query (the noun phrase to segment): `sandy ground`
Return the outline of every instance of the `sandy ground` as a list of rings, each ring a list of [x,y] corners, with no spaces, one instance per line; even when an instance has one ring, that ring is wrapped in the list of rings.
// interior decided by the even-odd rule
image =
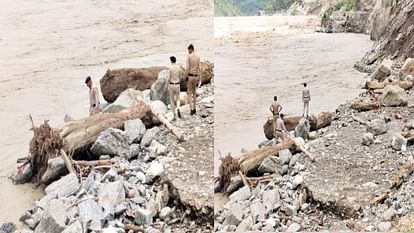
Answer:
[[[262,126],[271,115],[269,108],[274,95],[278,95],[284,114],[302,114],[301,91],[303,87],[301,83],[308,82],[312,98],[310,105],[310,112],[315,113],[323,111],[333,111],[341,104],[357,96],[360,91],[358,87],[365,76],[352,68],[355,61],[363,56],[372,44],[368,36],[359,34],[324,34],[309,32],[315,29],[315,25],[306,20],[301,19],[294,21],[278,17],[284,23],[274,23],[278,18],[266,17],[275,29],[266,25],[261,17],[248,17],[250,21],[258,20],[258,27],[252,27],[252,22],[248,24],[238,18],[215,19],[215,28],[220,28],[220,33],[215,33],[215,143],[215,168],[218,168],[218,150],[223,154],[229,153],[239,154],[241,148],[250,149],[257,148],[257,144],[265,139]],[[286,30],[278,30],[279,25],[285,25],[287,21],[296,23],[291,27],[284,26]],[[243,25],[249,25],[252,30],[243,29]],[[298,22],[306,23],[302,28]],[[271,30],[263,30],[263,28],[271,28]]]
[[[136,67],[155,65],[169,65],[168,56],[176,55],[180,63],[185,59],[187,45],[193,42],[202,59],[213,60],[213,1],[169,0],[155,3],[141,0],[112,1],[82,0],[66,0],[54,1],[50,0],[32,1],[17,0],[13,1],[0,0],[0,62],[0,132],[0,159],[0,222],[12,221],[16,223],[18,218],[42,193],[41,189],[34,190],[31,185],[13,186],[7,177],[16,167],[16,159],[27,155],[29,142],[31,135],[28,114],[32,115],[36,124],[48,118],[54,127],[62,124],[65,113],[77,118],[88,115],[88,91],[83,83],[85,77],[90,74],[97,84],[107,68]]]

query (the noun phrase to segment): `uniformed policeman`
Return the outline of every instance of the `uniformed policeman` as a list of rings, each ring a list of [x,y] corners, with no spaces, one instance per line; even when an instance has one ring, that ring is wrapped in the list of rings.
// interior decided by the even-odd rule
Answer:
[[[274,96],[274,100],[270,107],[270,111],[272,112],[273,116],[273,133],[276,138],[276,122],[279,117],[280,112],[282,111],[282,107],[277,100],[277,96]]]
[[[280,113],[280,117],[277,118],[276,122],[276,126],[275,131],[276,131],[275,135],[275,139],[274,144],[276,144],[278,143],[278,139],[281,139],[282,144],[283,143],[285,139],[285,133],[287,133],[287,131],[285,127],[283,119],[284,119],[284,114],[282,113]]]
[[[174,118],[177,119],[177,115],[180,119],[181,118],[180,107],[180,82],[182,74],[182,71],[180,66],[176,64],[176,59],[173,55],[170,58],[171,63],[170,70],[169,83],[169,87],[168,85],[170,99],[171,109],[174,114]]]
[[[97,87],[93,87],[93,82],[90,76],[88,76],[85,81],[85,83],[89,89],[89,100],[90,104],[89,111],[90,116],[92,116],[100,112],[100,105],[99,96],[99,92]]]
[[[201,84],[201,73],[200,60],[199,56],[195,54],[194,49],[194,47],[191,43],[188,47],[188,52],[189,54],[187,58],[186,65],[186,70],[185,74],[187,78],[187,85],[188,101],[190,105],[191,115],[197,114],[196,113],[196,93],[197,83],[199,87]]]
[[[308,88],[307,87],[307,83],[304,83],[304,88],[302,92],[303,109],[303,113],[302,116],[304,116],[308,117],[309,113],[309,103],[311,99],[310,94],[310,92]]]

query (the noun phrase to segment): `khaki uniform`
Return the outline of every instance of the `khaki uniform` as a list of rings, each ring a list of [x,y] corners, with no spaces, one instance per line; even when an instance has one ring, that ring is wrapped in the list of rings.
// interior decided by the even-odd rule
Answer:
[[[89,99],[90,105],[89,112],[90,116],[92,116],[100,112],[99,105],[100,105],[99,98],[99,91],[97,87],[94,87],[89,90]]]
[[[305,88],[302,93],[303,109],[303,116],[306,116],[306,118],[309,114],[309,110],[310,94],[309,89]]]
[[[180,105],[180,82],[182,74],[182,71],[180,66],[176,64],[172,64],[170,68],[169,89],[169,95],[170,99],[171,109],[174,114],[175,119],[177,115],[176,108],[179,109]]]
[[[279,143],[278,142],[279,137],[282,141],[283,142],[285,138],[284,135],[285,132],[287,131],[284,124],[283,120],[279,117],[276,121],[275,138],[275,144]]]
[[[188,55],[186,63],[186,77],[188,78],[187,83],[188,102],[189,102],[191,111],[196,109],[196,92],[197,84],[199,83],[201,76],[200,60],[199,56],[192,52],[192,53]]]
[[[276,101],[273,101],[272,106],[271,104],[270,108],[273,114],[273,131],[275,138],[276,136],[276,122],[279,117],[281,109],[282,109],[281,105]]]

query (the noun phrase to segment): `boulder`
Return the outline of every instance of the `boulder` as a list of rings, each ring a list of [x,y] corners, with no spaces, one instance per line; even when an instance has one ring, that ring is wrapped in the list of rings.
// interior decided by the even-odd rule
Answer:
[[[36,228],[35,233],[42,233],[46,232],[51,233],[61,233],[66,228],[65,221],[67,213],[66,212],[66,207],[61,200],[56,199],[52,199],[48,204],[47,208],[45,211],[45,213],[40,221],[38,226]]]
[[[131,88],[129,88],[122,92],[113,103],[109,104],[102,112],[107,113],[115,113],[131,107],[135,105],[136,101],[136,98],[143,98],[143,96],[142,92]]]
[[[100,86],[103,96],[106,101],[110,103],[114,102],[121,93],[125,90],[129,88],[142,91],[150,88],[152,84],[156,81],[157,77],[161,70],[166,70],[169,68],[167,67],[153,66],[155,67],[137,68],[129,68],[110,70],[108,69],[105,74],[100,81]]]
[[[408,102],[406,93],[405,92],[401,87],[392,85],[389,85],[385,87],[383,96],[382,97],[382,104],[387,107],[393,107],[406,106]]]
[[[225,219],[223,224],[226,225],[233,225],[238,226],[241,222],[243,219],[243,207],[238,203],[233,203],[230,207],[226,218]]]
[[[250,199],[251,193],[250,188],[246,186],[244,186],[244,187],[235,192],[232,193],[229,197],[230,200],[235,202],[247,200],[249,197]]]
[[[164,117],[167,112],[167,107],[163,102],[159,100],[154,100],[156,101],[151,102],[151,106],[155,112],[156,112],[162,115]],[[160,122],[158,118],[154,116],[152,120],[154,124],[160,124]]]
[[[155,162],[153,163],[152,163],[146,172],[146,177],[147,181],[151,181],[155,178],[161,176],[164,172],[164,167],[161,163]]]
[[[240,176],[235,176],[231,178],[230,183],[226,190],[227,191],[225,192],[230,194],[237,190],[241,187],[243,186],[243,182]]]
[[[404,63],[402,67],[401,66],[400,74],[400,78],[403,78],[409,75],[414,76],[414,59],[412,58],[407,58]]]
[[[169,70],[162,70],[158,75],[158,76],[156,80],[151,86],[150,93],[150,97],[151,101],[153,101],[157,100],[161,101],[166,105],[170,104],[169,103],[169,94],[168,90],[169,82],[168,84],[169,78]]]
[[[292,155],[291,151],[289,149],[286,149],[279,151],[279,158],[280,162],[282,165],[287,164],[289,164],[290,158],[291,160]]]
[[[144,124],[141,119],[136,119],[132,120],[129,120],[124,123],[124,130],[129,137],[130,139],[129,143],[139,143],[141,140],[144,134],[145,134],[146,128]]]
[[[407,139],[401,135],[399,134],[397,134],[392,137],[391,144],[392,148],[398,151],[406,151],[407,149]]]
[[[44,184],[48,184],[56,180],[57,179],[66,172],[66,166],[63,159],[61,157],[57,157],[48,160],[48,165],[47,169],[43,175],[41,179],[41,182]]]
[[[48,196],[60,198],[69,196],[75,193],[79,190],[80,186],[77,176],[73,173],[71,173],[54,182],[45,188],[45,191]]]
[[[275,156],[267,156],[259,166],[258,169],[257,169],[260,174],[269,173],[276,173],[279,171],[280,171],[282,164],[280,160]]]
[[[158,127],[154,127],[152,128],[147,130],[143,136],[140,143],[141,147],[146,147],[150,146],[151,143],[154,138],[155,140],[156,135],[160,132],[160,128]]]
[[[373,134],[374,135],[380,135],[386,133],[388,129],[386,122],[382,119],[375,119],[367,123],[367,131]]]
[[[392,62],[390,59],[384,59],[382,63],[378,66],[377,70],[370,76],[371,80],[375,80],[382,81],[388,76],[391,74],[391,68],[393,63]]]
[[[362,144],[366,146],[368,146],[372,144],[373,144],[374,140],[374,135],[371,133],[365,133],[362,137]]]
[[[127,133],[121,130],[113,128],[110,128],[103,131],[98,137],[94,143],[91,148],[91,152],[96,156],[105,155],[109,155],[114,156],[118,155],[124,157],[129,157],[129,144],[130,138]]]
[[[295,127],[294,134],[295,137],[301,137],[306,140],[308,139],[308,137],[310,130],[310,125],[309,121],[305,118],[301,118],[303,119],[300,119],[298,125]]]

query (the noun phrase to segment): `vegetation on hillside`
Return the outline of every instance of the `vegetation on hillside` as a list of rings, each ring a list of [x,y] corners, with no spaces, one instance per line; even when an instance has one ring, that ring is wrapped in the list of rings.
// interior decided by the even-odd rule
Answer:
[[[242,14],[238,7],[234,4],[233,0],[215,0],[214,3],[214,12],[215,16],[237,16],[242,15]]]
[[[266,14],[272,14],[282,12],[288,9],[296,0],[215,0],[215,16],[232,16],[243,15],[247,16],[252,15],[256,15],[260,11],[264,10]]]

